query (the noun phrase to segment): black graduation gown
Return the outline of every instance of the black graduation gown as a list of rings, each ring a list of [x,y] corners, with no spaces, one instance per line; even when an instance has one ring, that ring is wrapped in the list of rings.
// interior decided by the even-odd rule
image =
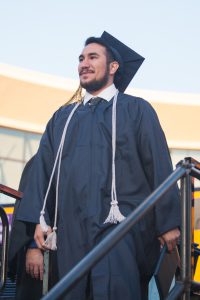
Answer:
[[[16,200],[13,216],[11,230],[9,241],[8,262],[9,270],[10,274],[14,276],[16,275],[17,261],[16,257],[17,257],[19,251],[26,245],[30,242],[33,237],[33,232],[28,232],[24,223],[17,220],[16,217],[20,201],[21,200]],[[25,167],[22,173],[19,186],[19,191],[24,191],[24,190],[29,178],[34,157],[32,157],[28,162]]]
[[[63,150],[59,191],[58,218],[57,230],[58,238],[57,247],[59,275],[61,277],[69,271],[74,265],[112,229],[118,225],[103,224],[110,210],[112,143],[112,99],[110,102],[102,101],[95,107],[81,104],[76,111],[69,125]],[[119,93],[117,104],[117,119],[116,156],[116,182],[118,199],[120,211],[126,216],[150,194],[172,171],[172,167],[168,149],[164,135],[155,112],[149,103],[142,99]],[[154,263],[158,256],[159,246],[156,237],[180,225],[179,197],[177,187],[170,190],[147,216],[137,224],[133,228],[115,248],[93,268],[90,274],[94,300],[101,300],[140,299],[140,278],[151,274]],[[61,107],[53,116],[48,124],[35,159],[32,175],[19,208],[17,219],[28,222],[38,223],[39,216],[51,171],[66,120],[75,104]],[[64,299],[71,300],[83,300],[86,287],[86,277]],[[54,192],[56,179],[55,175],[51,194],[48,200],[49,207],[54,207],[55,196]],[[45,217],[52,226],[52,221],[47,210]],[[32,202],[25,200],[32,195]]]
[[[33,224],[29,226],[25,226],[25,223],[18,220],[17,221],[16,217],[20,201],[21,200],[17,200],[15,206],[11,232],[9,240],[8,266],[8,274],[11,278],[15,278],[17,275],[16,282],[16,291],[15,300],[23,300],[27,299],[32,300],[39,300],[42,296],[42,281],[34,279],[26,273],[25,263],[26,255],[26,251],[28,244],[32,241],[34,234],[34,228]],[[31,170],[34,160],[33,156],[28,162],[25,167],[22,174],[19,186],[19,190],[24,191],[29,178],[31,175]],[[28,200],[30,202],[30,196]]]

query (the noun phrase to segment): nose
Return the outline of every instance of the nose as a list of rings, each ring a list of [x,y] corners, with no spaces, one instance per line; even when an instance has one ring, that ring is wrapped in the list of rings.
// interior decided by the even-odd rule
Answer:
[[[86,58],[84,58],[81,62],[80,60],[79,66],[80,68],[84,68],[89,67],[89,60]]]

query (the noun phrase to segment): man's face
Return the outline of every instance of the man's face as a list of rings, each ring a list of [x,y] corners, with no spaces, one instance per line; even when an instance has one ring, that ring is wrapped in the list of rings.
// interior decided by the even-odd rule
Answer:
[[[109,69],[109,65],[107,62],[106,49],[102,45],[95,43],[91,43],[84,48],[80,56],[79,57],[79,63],[78,70],[80,79],[80,83],[82,87],[86,89],[89,92],[99,91],[100,89],[104,88],[112,83],[111,80]]]

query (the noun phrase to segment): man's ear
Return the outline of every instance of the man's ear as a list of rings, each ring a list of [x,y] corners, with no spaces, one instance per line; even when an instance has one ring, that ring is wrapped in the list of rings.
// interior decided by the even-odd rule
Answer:
[[[110,63],[110,75],[114,75],[117,71],[119,67],[119,63],[116,61],[114,61]]]

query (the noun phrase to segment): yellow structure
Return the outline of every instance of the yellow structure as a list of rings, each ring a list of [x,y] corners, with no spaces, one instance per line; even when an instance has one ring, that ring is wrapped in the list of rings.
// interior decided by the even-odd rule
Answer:
[[[200,258],[198,258],[196,269],[194,277],[194,280],[200,282]],[[200,245],[200,229],[196,230],[194,232],[194,242]],[[200,246],[198,247],[199,249],[200,247]]]
[[[194,234],[194,242],[199,245],[198,247],[200,250],[200,190],[194,192],[194,202],[195,212],[195,216],[194,229],[195,227]],[[200,282],[200,258],[199,256],[197,263],[196,270],[194,276],[194,280]]]

